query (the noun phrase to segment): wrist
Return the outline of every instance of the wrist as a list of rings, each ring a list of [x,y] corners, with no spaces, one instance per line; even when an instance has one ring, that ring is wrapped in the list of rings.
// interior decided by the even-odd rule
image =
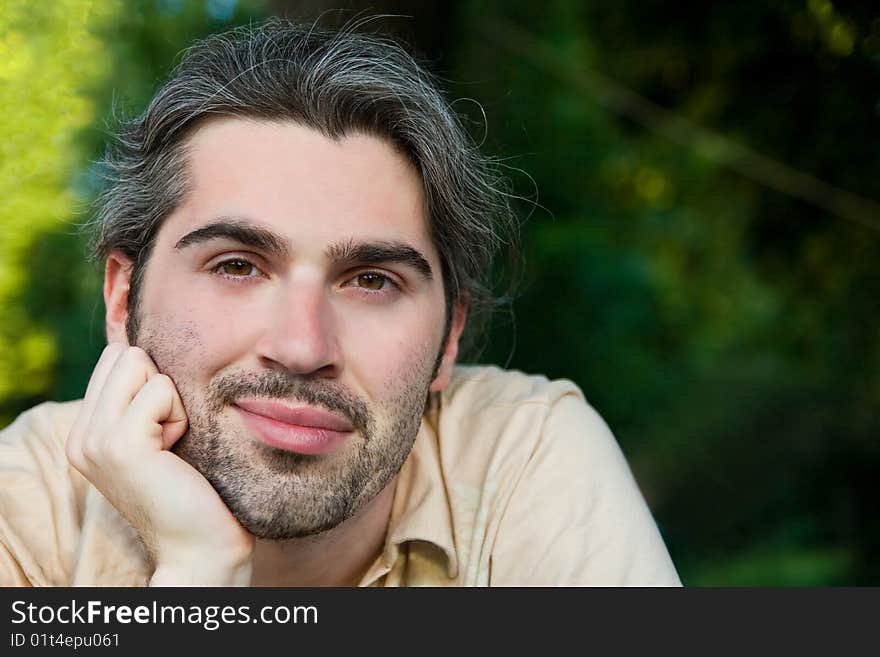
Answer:
[[[178,558],[159,561],[149,581],[149,587],[204,586],[249,586],[251,582],[252,566],[250,555],[222,561],[207,558],[204,554],[191,558]]]

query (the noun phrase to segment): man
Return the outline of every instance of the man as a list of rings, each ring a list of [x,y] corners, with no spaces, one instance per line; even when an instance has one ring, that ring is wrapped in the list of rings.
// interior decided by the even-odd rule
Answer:
[[[466,325],[485,308],[492,258],[512,221],[502,188],[425,72],[397,46],[375,36],[325,32],[277,21],[211,38],[192,48],[140,118],[127,125],[108,164],[112,179],[95,218],[96,254],[105,261],[106,347],[81,402],[42,405],[24,414],[3,433],[0,450],[0,574],[5,584],[68,585],[565,585],[596,584],[677,585],[679,578],[613,437],[573,384],[488,368],[454,368]]]

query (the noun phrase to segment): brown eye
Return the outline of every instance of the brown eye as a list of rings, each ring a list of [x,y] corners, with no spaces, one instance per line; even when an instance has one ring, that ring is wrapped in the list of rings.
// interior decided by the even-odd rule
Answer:
[[[387,277],[383,275],[375,273],[365,273],[358,275],[357,280],[358,286],[370,290],[374,290],[378,291],[384,287],[387,280]]]
[[[218,267],[218,270],[222,273],[234,277],[247,277],[253,275],[255,268],[252,263],[242,260],[232,260],[221,263]]]

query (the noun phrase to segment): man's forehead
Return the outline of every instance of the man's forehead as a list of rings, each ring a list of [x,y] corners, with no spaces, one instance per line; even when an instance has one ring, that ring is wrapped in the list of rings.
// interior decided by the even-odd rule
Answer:
[[[331,137],[316,129],[288,119],[269,120],[246,117],[213,117],[201,121],[186,140],[188,159],[195,167],[202,169],[229,162],[247,162],[257,158],[277,164],[284,163],[291,168],[307,167],[311,170],[323,163],[330,163],[348,170],[387,176],[414,177],[420,180],[418,172],[403,152],[389,139],[360,131],[352,131],[337,137]]]
[[[188,195],[169,221],[174,227],[169,238],[175,242],[189,232],[223,217],[244,217],[249,223],[283,236],[294,244],[303,240],[336,243],[344,238],[359,241],[394,240],[417,241],[424,247],[432,248],[421,180],[415,169],[399,151],[381,138],[358,133],[333,140],[314,130],[289,121],[275,122],[225,118],[208,121],[190,137],[187,150]]]

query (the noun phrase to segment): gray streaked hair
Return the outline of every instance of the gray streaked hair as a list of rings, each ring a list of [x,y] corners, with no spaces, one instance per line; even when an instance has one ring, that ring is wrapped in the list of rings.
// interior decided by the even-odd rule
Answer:
[[[445,289],[447,332],[454,303],[464,300],[470,311],[464,347],[473,347],[497,301],[492,294],[493,260],[501,247],[515,248],[518,224],[510,205],[506,179],[500,176],[493,160],[482,155],[431,75],[396,42],[381,35],[364,33],[347,28],[335,32],[273,18],[251,27],[242,27],[206,38],[190,47],[141,115],[122,124],[115,144],[109,147],[103,162],[109,184],[96,201],[96,212],[86,227],[92,231],[92,257],[101,262],[117,248],[134,262],[129,295],[129,316],[133,323],[144,273],[159,227],[187,195],[189,180],[186,168],[187,138],[204,118],[223,116],[271,120],[290,120],[335,139],[357,132],[384,138],[406,155],[420,175],[426,200],[430,234],[440,255]],[[136,324],[128,326],[130,341],[137,332]]]

